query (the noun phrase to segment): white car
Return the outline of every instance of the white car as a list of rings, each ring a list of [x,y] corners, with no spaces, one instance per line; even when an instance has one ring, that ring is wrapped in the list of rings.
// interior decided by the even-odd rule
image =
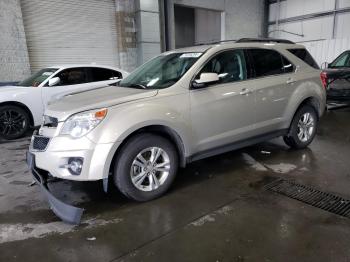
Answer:
[[[65,65],[63,66],[54,66],[42,69],[27,79],[19,83],[15,86],[8,86],[0,87],[0,137],[7,139],[15,139],[23,136],[31,126],[39,126],[42,121],[43,113],[47,105],[51,100],[55,100],[65,95],[78,92],[101,87],[114,83],[119,79],[126,77],[128,73],[119,69],[105,66],[91,65]]]

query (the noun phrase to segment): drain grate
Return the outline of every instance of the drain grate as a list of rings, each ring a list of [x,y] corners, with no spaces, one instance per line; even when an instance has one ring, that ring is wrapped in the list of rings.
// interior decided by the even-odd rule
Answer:
[[[350,218],[350,200],[345,199],[339,196],[321,191],[309,186],[303,185],[290,180],[280,179],[276,179],[276,180],[266,185],[265,184],[265,189],[275,192],[303,202],[313,206],[327,211],[335,214]]]

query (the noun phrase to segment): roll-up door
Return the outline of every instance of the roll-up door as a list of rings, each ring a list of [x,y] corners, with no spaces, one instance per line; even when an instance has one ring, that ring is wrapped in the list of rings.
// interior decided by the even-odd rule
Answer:
[[[40,0],[21,0],[21,6],[30,62],[32,72],[50,65],[96,63],[105,65],[118,66],[118,61],[115,8],[115,0]]]

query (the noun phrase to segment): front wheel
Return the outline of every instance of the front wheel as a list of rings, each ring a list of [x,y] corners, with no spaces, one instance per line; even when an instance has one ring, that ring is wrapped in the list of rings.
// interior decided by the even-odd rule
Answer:
[[[284,136],[284,140],[286,144],[292,148],[301,149],[307,147],[313,140],[316,134],[317,127],[318,123],[318,119],[317,114],[314,108],[308,105],[305,105],[298,110],[293,119],[290,128],[288,136]]]
[[[20,107],[11,105],[5,106],[0,106],[0,136],[8,140],[15,139],[23,137],[28,130],[30,126],[30,121],[28,113]]]
[[[116,159],[114,171],[114,182],[119,191],[129,198],[138,201],[146,201],[154,199],[164,194],[170,187],[176,175],[178,164],[178,156],[175,147],[165,138],[151,134],[141,134],[134,137],[123,146]]]

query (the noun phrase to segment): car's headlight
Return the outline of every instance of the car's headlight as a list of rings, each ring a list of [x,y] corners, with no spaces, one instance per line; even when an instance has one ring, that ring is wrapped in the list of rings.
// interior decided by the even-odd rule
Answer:
[[[73,137],[74,138],[79,138],[85,135],[91,131],[94,128],[104,119],[107,114],[108,109],[104,108],[105,109],[100,109],[96,110],[83,112],[70,116],[65,122],[60,132],[61,135],[69,135]]]

